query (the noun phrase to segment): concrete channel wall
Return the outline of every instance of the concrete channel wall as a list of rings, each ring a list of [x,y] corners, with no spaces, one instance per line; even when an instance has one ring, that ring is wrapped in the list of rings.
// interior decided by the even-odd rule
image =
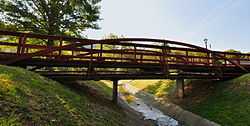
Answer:
[[[143,126],[155,126],[155,123],[151,120],[144,120],[144,119],[143,115],[139,112],[135,111],[134,109],[130,108],[131,107],[126,104],[128,103],[126,103],[120,98],[118,98],[118,103],[120,107],[122,107],[127,115],[128,116],[131,118],[135,119],[137,121],[138,125]]]
[[[176,105],[171,103],[164,103],[166,104],[162,104],[163,109],[164,107],[164,112],[170,116],[180,121],[189,126],[220,126],[220,125],[212,121],[210,121],[195,114],[191,112],[187,111]]]
[[[173,118],[184,124],[186,126],[220,126],[220,125],[214,122],[204,118],[200,116],[188,111],[183,109],[179,106],[175,104],[171,103],[160,103],[156,101],[153,95],[150,95],[146,93],[141,92],[137,94],[136,95],[136,96],[142,99],[147,104],[151,105],[156,108],[157,108],[163,112],[164,114],[168,115]]]

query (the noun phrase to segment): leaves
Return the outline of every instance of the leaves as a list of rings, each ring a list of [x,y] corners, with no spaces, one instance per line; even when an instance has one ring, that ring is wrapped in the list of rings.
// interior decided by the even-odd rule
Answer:
[[[26,31],[30,32],[46,34],[55,35],[64,35],[67,33],[71,33],[70,35],[74,36],[81,37],[81,33],[85,30],[89,28],[98,29],[99,27],[97,23],[100,19],[100,11],[99,13],[100,6],[98,5],[101,0],[24,0],[10,0],[6,1],[0,0],[0,14],[4,16],[0,16],[0,23],[11,24],[15,26],[18,31]],[[5,28],[0,25],[0,28]]]

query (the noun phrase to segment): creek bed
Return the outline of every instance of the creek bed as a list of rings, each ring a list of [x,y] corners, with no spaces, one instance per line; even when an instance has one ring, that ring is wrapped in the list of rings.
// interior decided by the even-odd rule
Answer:
[[[143,116],[145,121],[146,120],[152,120],[158,126],[181,126],[178,121],[172,118],[167,115],[166,115],[156,108],[152,107],[152,106],[147,104],[143,102],[143,100],[137,97],[135,97],[135,99],[129,103],[127,103],[129,107],[130,107],[134,110],[141,113]],[[138,89],[128,84],[125,84],[121,85],[128,93],[133,94],[137,93],[138,91]],[[125,94],[120,93],[119,95],[122,97]]]

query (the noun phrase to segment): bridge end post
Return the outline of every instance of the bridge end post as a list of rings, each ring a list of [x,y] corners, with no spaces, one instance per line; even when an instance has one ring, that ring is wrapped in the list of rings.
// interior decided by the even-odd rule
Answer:
[[[112,102],[116,104],[118,103],[118,80],[113,80],[113,89]]]
[[[178,98],[184,98],[184,79],[182,78],[177,78],[176,81],[176,93]]]

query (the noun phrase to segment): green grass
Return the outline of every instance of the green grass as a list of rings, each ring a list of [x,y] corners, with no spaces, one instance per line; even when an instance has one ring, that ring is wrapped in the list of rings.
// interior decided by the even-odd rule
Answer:
[[[39,125],[45,125],[58,126],[60,125],[71,126],[121,126],[132,125],[123,110],[116,106],[117,105],[103,103],[102,101],[89,96],[84,93],[78,92],[73,89],[69,88],[58,83],[38,75],[38,74],[19,68],[3,66],[0,65],[0,126]]]
[[[135,87],[141,90],[142,90],[151,85],[153,85],[158,82],[162,80],[131,80],[133,81],[129,80],[124,80],[120,82],[123,83],[128,83],[128,82]]]
[[[250,74],[247,74],[240,77],[231,80],[225,81],[220,81],[198,80],[188,80],[184,82],[188,85],[185,90],[187,96],[183,100],[173,97],[173,89],[175,89],[175,85],[174,81],[158,81],[153,84],[147,85],[143,90],[151,94],[153,94],[157,97],[167,101],[171,100],[186,109],[203,117],[218,123],[224,126],[250,126]]]
[[[91,87],[91,88],[96,90],[100,92],[99,93],[106,97],[107,98],[111,98],[112,96],[112,84],[110,85],[105,83],[101,81],[81,81],[80,84],[83,84],[89,86],[87,87]]]
[[[171,91],[171,94],[175,86],[175,81],[169,80],[121,80],[120,83],[128,83],[138,89],[154,95],[159,98],[166,97]],[[122,88],[120,86],[119,91],[120,93],[121,91],[124,95],[124,100],[125,100],[129,103],[133,101],[135,98],[135,97],[131,95],[131,94],[127,92]],[[102,83],[106,86],[110,87],[110,90],[112,87],[112,82],[110,81],[102,81]],[[99,87],[101,86],[97,86],[99,85],[94,84],[95,86]]]
[[[222,125],[227,126],[250,126],[250,84],[250,74],[247,74],[235,79],[228,81],[222,82],[218,82],[217,85],[215,92],[202,102],[194,105],[188,108],[190,110],[204,117],[214,121]]]
[[[142,90],[145,91],[149,93],[154,95],[159,98],[160,97],[166,97],[172,90],[173,88],[174,90],[175,85],[175,81],[169,80],[159,80],[161,81],[157,81],[156,83],[149,85]]]

